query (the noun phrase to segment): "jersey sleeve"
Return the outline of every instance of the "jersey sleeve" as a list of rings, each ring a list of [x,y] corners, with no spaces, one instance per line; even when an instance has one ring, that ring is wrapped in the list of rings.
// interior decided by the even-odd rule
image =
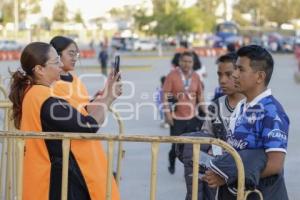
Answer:
[[[279,112],[275,111],[273,112],[267,112],[266,115],[263,120],[262,125],[263,131],[262,129],[263,144],[266,151],[266,152],[277,151],[286,153],[288,140],[289,120],[286,114],[282,112]]]

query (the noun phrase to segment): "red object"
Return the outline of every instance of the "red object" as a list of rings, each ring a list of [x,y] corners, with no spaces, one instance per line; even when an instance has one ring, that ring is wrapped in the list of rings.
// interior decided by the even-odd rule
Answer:
[[[212,48],[198,47],[194,47],[196,48],[191,49],[196,52],[198,56],[202,57],[219,56],[224,54],[228,51],[226,49],[220,48]],[[176,52],[182,52],[186,50],[187,50],[189,49],[182,48],[178,48],[177,47]]]
[[[300,61],[300,45],[296,45],[294,51],[295,56],[298,61]]]

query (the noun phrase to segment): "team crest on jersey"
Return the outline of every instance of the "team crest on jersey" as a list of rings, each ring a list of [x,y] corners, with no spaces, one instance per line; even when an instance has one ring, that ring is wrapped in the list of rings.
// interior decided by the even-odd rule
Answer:
[[[251,116],[249,116],[247,120],[249,124],[254,124],[257,118],[255,113],[252,113]]]

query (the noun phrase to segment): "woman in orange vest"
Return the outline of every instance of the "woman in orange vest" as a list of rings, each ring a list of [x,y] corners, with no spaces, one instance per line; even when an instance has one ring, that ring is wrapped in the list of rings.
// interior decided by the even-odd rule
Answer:
[[[84,107],[89,103],[89,95],[87,90],[85,86],[82,82],[73,72],[75,68],[76,63],[79,57],[79,50],[77,45],[74,40],[63,36],[56,36],[51,39],[50,43],[54,48],[57,52],[60,57],[63,64],[61,76],[61,80],[56,82],[53,86],[54,93],[68,101],[72,101],[75,100]]]
[[[65,100],[56,96],[51,88],[54,82],[60,79],[62,64],[56,51],[50,44],[39,42],[34,42],[26,46],[21,55],[21,68],[12,75],[12,80],[9,97],[13,104],[13,117],[16,128],[22,131],[47,132],[72,132],[93,133],[97,132],[104,120],[107,109],[118,96],[121,95],[121,85],[118,81],[120,74],[114,76],[112,72],[108,79],[105,89],[106,93],[102,96],[97,96],[93,104],[89,104],[86,108],[91,111],[89,113],[74,101],[72,104]],[[61,198],[62,160],[62,151],[61,140],[53,140],[27,139],[25,144],[23,186],[23,200],[57,200]],[[98,141],[78,141],[71,141],[68,180],[68,200],[101,200],[105,199],[106,187],[106,168],[103,164],[106,160],[102,153],[100,148],[97,148]],[[112,190],[112,200],[120,200],[119,192],[116,184],[113,181]]]
[[[92,99],[90,103],[88,92],[85,86],[80,79],[75,75],[74,71],[76,63],[79,57],[79,50],[77,45],[74,40],[63,36],[56,36],[51,39],[50,43],[54,48],[57,52],[61,59],[63,65],[62,67],[62,71],[60,75],[61,80],[55,82],[52,87],[54,94],[59,97],[64,99],[74,107],[76,106],[80,109],[84,110],[83,114],[87,115],[90,110],[87,110],[87,105],[95,100]],[[97,149],[99,155],[100,153],[102,158],[101,160],[103,168],[103,172],[107,170],[107,163],[105,151],[103,150],[102,145],[100,141],[89,141],[90,145],[90,148]],[[97,92],[94,98],[101,93]]]

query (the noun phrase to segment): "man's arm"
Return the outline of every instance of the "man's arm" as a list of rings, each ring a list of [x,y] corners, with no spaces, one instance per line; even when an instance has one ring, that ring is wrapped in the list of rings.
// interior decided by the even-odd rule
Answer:
[[[267,163],[265,169],[262,171],[261,176],[262,178],[274,175],[281,173],[284,167],[285,154],[287,153],[288,136],[289,128],[289,121],[288,117],[284,112],[275,110],[271,107],[266,106],[267,111],[262,122],[262,134],[264,149],[266,150],[267,158]]]
[[[199,104],[201,109],[206,115],[207,113],[207,107],[206,109],[204,94],[203,87],[202,83],[203,84],[198,76],[198,87],[197,92],[198,106]]]
[[[169,93],[168,92],[164,92],[163,97],[163,109],[165,116],[166,121],[169,125],[173,126],[174,124],[171,111],[170,109],[170,105],[168,101],[169,95]]]
[[[198,102],[201,109],[204,113],[207,113],[207,108],[206,110],[204,95],[203,96],[202,91],[199,95],[198,93],[198,97],[197,97],[199,102]]]
[[[172,86],[171,83],[170,76],[167,76],[165,82],[163,86],[163,99],[162,97],[163,103],[163,111],[165,115],[165,119],[168,124],[172,126],[174,125],[174,124],[171,111],[170,109],[170,105],[168,99],[169,101]]]
[[[261,174],[261,178],[262,178],[278,174],[283,170],[285,157],[285,153],[283,152],[267,152],[267,163],[265,168],[262,172]]]

